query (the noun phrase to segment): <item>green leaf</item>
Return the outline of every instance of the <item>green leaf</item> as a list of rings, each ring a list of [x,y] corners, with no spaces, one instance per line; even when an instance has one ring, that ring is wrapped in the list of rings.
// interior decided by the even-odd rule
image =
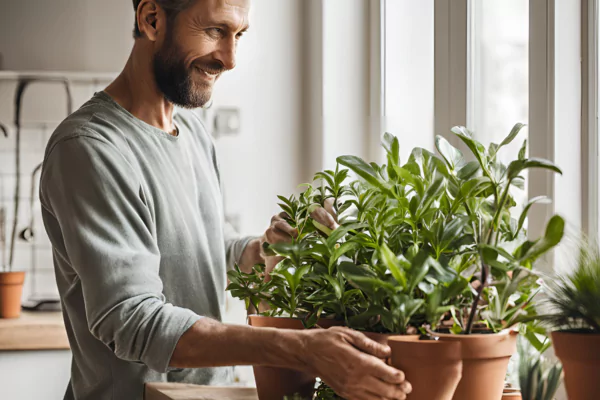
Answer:
[[[398,138],[391,134],[386,132],[383,138],[383,145],[386,151],[390,157],[394,164],[392,165],[400,165],[400,158],[399,153],[400,151]]]
[[[341,286],[338,280],[337,280],[330,275],[323,275],[324,278],[330,283],[334,290],[337,300],[341,300],[343,295]]]
[[[546,228],[545,235],[538,241],[530,247],[521,259],[521,262],[528,261],[533,262],[540,256],[544,254],[560,243],[564,235],[564,231],[565,221],[559,216],[555,215],[549,221]]]
[[[481,168],[478,161],[472,161],[467,163],[464,166],[458,170],[457,177],[462,180],[467,180],[473,177],[480,169]]]
[[[472,138],[471,134],[466,128],[462,127],[456,127],[451,130],[455,134],[464,142],[471,151],[479,163],[480,166],[485,173],[489,176],[488,164],[487,166],[488,161],[485,148],[481,143]]]
[[[426,254],[422,252],[415,257],[413,262],[408,270],[408,286],[406,291],[408,294],[412,294],[414,290],[423,280],[428,273],[430,268],[430,262],[429,258]]]
[[[367,227],[367,224],[361,223],[354,223],[346,225],[342,225],[335,229],[327,239],[327,246],[332,249],[334,245],[347,234],[351,231],[358,230],[362,229]]]
[[[329,265],[329,269],[331,274],[333,268],[332,268],[340,257],[345,254],[360,247],[359,243],[353,242],[347,242],[343,244],[338,248],[334,250],[330,258]]]
[[[425,193],[417,209],[418,211],[418,218],[428,211],[434,201],[438,200],[438,199],[445,189],[445,180],[442,176],[434,181]]]
[[[527,155],[527,139],[525,139],[521,148],[518,155],[518,159],[521,160],[525,160]]]
[[[527,217],[529,211],[532,206],[537,203],[542,204],[548,204],[552,203],[551,199],[545,196],[539,196],[529,200],[529,201],[520,215],[518,224],[517,233],[520,232],[524,224]]]
[[[391,250],[384,242],[380,248],[381,259],[384,264],[389,270],[398,283],[402,288],[407,288],[407,280],[406,275],[399,260],[397,259],[395,254]]]
[[[355,156],[342,156],[337,158],[338,163],[347,167],[354,172],[372,186],[386,191],[388,190],[386,183],[381,180],[380,176],[376,170],[369,164],[360,158]]]
[[[509,144],[516,138],[522,129],[522,128],[526,126],[526,125],[521,123],[517,123],[513,128],[510,133],[503,141],[500,145],[499,148],[500,148]]]
[[[507,176],[509,180],[516,178],[524,170],[534,168],[538,168],[545,169],[553,171],[562,175],[562,172],[560,168],[550,161],[542,159],[534,158],[519,160],[512,161],[509,165],[507,172]]]
[[[464,158],[462,152],[458,149],[453,146],[443,137],[438,135],[436,137],[435,144],[438,151],[442,156],[451,170],[459,169],[464,163]]]

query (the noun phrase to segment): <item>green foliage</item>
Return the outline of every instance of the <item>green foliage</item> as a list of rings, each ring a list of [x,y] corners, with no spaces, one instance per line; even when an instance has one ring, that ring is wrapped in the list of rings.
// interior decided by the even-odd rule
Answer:
[[[452,130],[468,147],[475,161],[470,161],[444,138],[438,137],[435,144],[441,158],[424,149],[415,148],[406,163],[401,164],[398,139],[389,133],[383,137],[383,146],[387,153],[387,164],[369,163],[355,156],[339,156],[337,170],[320,172],[299,197],[280,197],[282,210],[289,214],[288,222],[299,230],[299,236],[290,243],[270,246],[270,251],[285,258],[275,269],[270,283],[237,270],[230,273],[232,293],[252,304],[265,300],[271,307],[267,315],[290,315],[305,318],[309,326],[322,314],[344,319],[354,329],[377,332],[406,333],[424,327],[449,329],[456,333],[470,333],[473,325],[483,323],[495,332],[535,316],[532,300],[539,290],[538,278],[532,269],[535,261],[559,243],[563,236],[564,222],[558,215],[549,221],[545,234],[537,240],[527,241],[524,228],[528,212],[535,203],[547,202],[545,198],[532,199],[521,212],[516,213],[513,192],[523,187],[522,172],[530,168],[541,168],[560,173],[556,166],[545,160],[527,159],[525,144],[516,160],[507,166],[497,161],[497,152],[514,140],[523,126],[518,123],[500,145],[492,144],[487,149],[464,128],[458,127]],[[310,218],[310,211],[317,205],[323,205],[331,198],[341,227],[332,232],[321,227]],[[259,275],[264,271],[257,266]]]
[[[547,298],[545,302],[545,307],[550,313],[538,317],[542,322],[554,329],[589,331],[598,334],[600,329],[600,250],[597,244],[583,238],[579,244],[578,256],[570,274],[556,277],[547,286]]]
[[[518,348],[519,356],[519,383],[523,400],[553,400],[562,380],[562,366],[558,362],[553,364],[549,363],[543,356],[526,341],[520,340]]]

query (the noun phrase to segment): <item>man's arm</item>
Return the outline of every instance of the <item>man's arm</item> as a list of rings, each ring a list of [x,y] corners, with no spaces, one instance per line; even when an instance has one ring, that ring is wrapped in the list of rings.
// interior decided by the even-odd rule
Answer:
[[[213,366],[244,365],[256,365],[288,368],[304,371],[318,376],[331,386],[342,398],[365,400],[386,399],[403,400],[411,390],[410,384],[405,381],[403,373],[385,364],[381,359],[390,357],[390,349],[371,340],[360,333],[346,328],[335,328],[298,331],[268,328],[256,328],[248,326],[225,325],[213,320],[203,318],[190,328],[181,338],[173,354],[170,365],[179,368],[197,368]]]
[[[179,339],[201,317],[190,310],[166,303],[163,293],[163,284],[159,275],[160,263],[160,252],[152,232],[152,215],[140,196],[140,184],[136,172],[114,145],[88,131],[63,140],[54,146],[44,161],[40,190],[44,222],[57,251],[57,257],[67,260],[73,271],[67,271],[81,287],[88,327],[92,335],[108,347],[122,360],[140,362],[159,372],[166,372],[170,359]]]

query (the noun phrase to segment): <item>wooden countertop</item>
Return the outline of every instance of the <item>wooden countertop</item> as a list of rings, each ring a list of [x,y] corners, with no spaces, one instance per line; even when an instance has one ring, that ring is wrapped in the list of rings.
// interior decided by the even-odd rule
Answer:
[[[69,349],[69,344],[61,312],[22,312],[21,317],[14,319],[0,319],[0,351],[29,350],[64,350]]]
[[[234,387],[228,388],[210,387],[185,384],[165,383],[148,383],[145,387],[145,400],[258,400],[256,389],[252,388],[238,388]]]

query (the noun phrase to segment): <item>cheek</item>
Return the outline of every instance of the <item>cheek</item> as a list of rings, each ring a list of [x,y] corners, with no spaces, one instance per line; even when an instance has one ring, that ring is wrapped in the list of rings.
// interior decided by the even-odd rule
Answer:
[[[214,52],[215,44],[211,41],[200,37],[196,37],[198,38],[189,39],[184,43],[180,43],[180,49],[182,50],[182,54],[185,54],[184,60],[187,67],[191,68],[193,64],[203,59],[207,58],[210,54]]]

